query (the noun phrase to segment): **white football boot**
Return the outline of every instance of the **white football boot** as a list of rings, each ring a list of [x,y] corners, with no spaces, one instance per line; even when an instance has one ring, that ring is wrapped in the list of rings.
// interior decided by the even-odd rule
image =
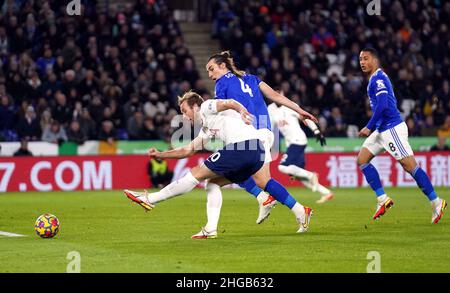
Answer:
[[[192,239],[212,239],[217,238],[217,231],[206,231],[204,227],[202,227],[200,232],[191,236]]]
[[[299,224],[299,228],[297,231],[297,233],[306,233],[309,227],[311,217],[313,213],[313,210],[310,208],[305,206],[304,209],[305,210],[304,219],[297,219],[297,220]]]
[[[442,216],[444,212],[444,211],[447,207],[447,203],[444,199],[440,199],[440,202],[434,207],[433,208],[432,215],[432,219],[431,223],[438,223]]]
[[[259,203],[259,213],[258,217],[256,221],[257,224],[261,224],[264,220],[268,218],[273,207],[278,203],[275,199],[275,198],[270,195],[266,193],[258,195],[257,199]]]
[[[148,201],[148,192],[144,190],[144,192],[138,192],[126,189],[125,191],[124,189],[124,194],[131,200],[136,203],[140,205],[147,211],[153,210],[152,209],[156,206]]]

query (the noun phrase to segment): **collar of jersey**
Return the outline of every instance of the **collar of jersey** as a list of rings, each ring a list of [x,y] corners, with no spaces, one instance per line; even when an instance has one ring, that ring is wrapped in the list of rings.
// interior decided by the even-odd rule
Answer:
[[[218,79],[217,78],[216,83],[226,75],[232,71],[229,71],[227,72]]]
[[[381,68],[378,68],[369,78],[369,81],[379,70],[380,72]]]

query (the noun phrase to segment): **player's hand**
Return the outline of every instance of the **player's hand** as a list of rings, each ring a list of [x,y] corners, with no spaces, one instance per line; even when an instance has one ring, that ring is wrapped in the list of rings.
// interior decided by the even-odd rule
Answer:
[[[253,119],[252,115],[244,108],[243,110],[242,108],[240,112],[239,112],[243,121],[247,124],[250,125],[252,123]]]
[[[160,158],[159,157],[160,152],[155,148],[150,148],[148,151],[149,158],[150,157]]]
[[[366,127],[365,127],[359,131],[358,136],[361,137],[367,137],[371,134],[371,130]]]
[[[319,131],[316,135],[315,133],[316,141],[319,142],[322,147],[325,145],[326,145],[326,139],[323,134]]]
[[[299,112],[301,120],[309,119],[316,123],[319,123],[317,118],[313,115],[308,112],[303,110],[304,109],[300,109]]]

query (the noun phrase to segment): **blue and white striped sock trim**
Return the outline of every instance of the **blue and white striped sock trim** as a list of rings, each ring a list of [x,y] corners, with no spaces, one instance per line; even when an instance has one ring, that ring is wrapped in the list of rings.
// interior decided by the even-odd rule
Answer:
[[[359,166],[359,169],[362,171],[363,170],[370,165],[372,164],[368,163],[367,164],[363,164]]]
[[[411,174],[414,178],[416,174],[416,173],[420,167],[418,164],[412,171]]]

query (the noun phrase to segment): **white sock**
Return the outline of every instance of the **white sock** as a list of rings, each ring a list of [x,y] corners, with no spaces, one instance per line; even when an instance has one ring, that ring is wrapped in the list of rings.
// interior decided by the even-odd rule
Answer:
[[[282,165],[279,165],[278,168],[280,172],[300,178],[305,178],[309,180],[314,176],[314,173],[306,170],[297,166],[293,165],[286,166]]]
[[[218,224],[219,220],[222,203],[222,195],[221,190],[219,185],[212,183],[208,182],[205,187],[207,194],[207,223],[204,229],[209,232],[217,231]]]
[[[301,204],[297,202],[292,208],[291,211],[295,214],[296,218],[302,221],[304,221],[305,212],[304,208]]]
[[[321,184],[318,184],[318,186],[317,191],[323,196],[329,195],[332,192]],[[307,188],[312,189],[312,184],[308,181],[310,180],[302,179],[301,180],[301,181]]]
[[[193,176],[191,172],[188,172],[185,176],[171,183],[159,191],[160,192],[153,193],[149,196],[147,196],[149,203],[154,204],[168,199],[188,192],[192,190],[195,186],[199,184],[199,181]]]
[[[385,194],[382,195],[377,197],[377,199],[378,203],[382,203],[387,199],[387,195]]]
[[[430,202],[432,207],[434,208],[440,204],[441,202],[440,198],[438,196],[437,198],[431,201]]]

